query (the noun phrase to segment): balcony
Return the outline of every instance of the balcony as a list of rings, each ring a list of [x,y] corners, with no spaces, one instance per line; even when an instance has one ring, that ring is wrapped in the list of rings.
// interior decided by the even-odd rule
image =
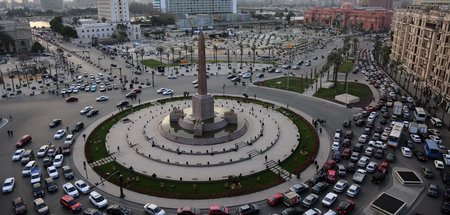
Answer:
[[[440,45],[441,43],[440,39],[439,41],[438,39],[436,42],[437,45]]]

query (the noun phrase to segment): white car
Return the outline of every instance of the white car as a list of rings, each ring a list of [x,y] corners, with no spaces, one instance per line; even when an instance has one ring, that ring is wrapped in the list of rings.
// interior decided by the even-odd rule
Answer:
[[[412,156],[411,150],[407,147],[401,147],[401,152],[404,157],[406,157],[411,158]]]
[[[367,147],[364,153],[365,156],[371,157],[372,156],[374,152],[374,148],[372,147]]]
[[[337,199],[338,195],[332,192],[330,192],[323,198],[322,203],[323,205],[329,207],[334,204],[334,203]]]
[[[53,166],[55,166],[57,168],[61,167],[63,162],[63,160],[64,158],[62,154],[57,154],[59,155],[56,155],[53,161]]]
[[[56,140],[60,139],[64,136],[66,132],[65,129],[61,129],[59,130],[55,133],[54,138]]]
[[[166,91],[167,90],[169,89],[166,88],[161,88],[157,90],[157,93],[160,94]]]
[[[332,150],[334,150],[338,151],[340,149],[340,145],[339,142],[333,142],[332,146],[331,147]]]
[[[383,141],[387,141],[388,137],[389,137],[389,133],[385,132],[383,134],[382,132],[381,139]]]
[[[165,211],[155,204],[148,203],[144,205],[144,210],[146,214],[153,215],[165,215]]]
[[[403,121],[403,124],[405,128],[408,128],[409,126],[409,121]]]
[[[419,136],[416,134],[411,134],[410,136],[413,141],[413,142],[417,143],[421,143],[422,141],[420,137],[421,136]]]
[[[68,183],[63,184],[63,189],[66,194],[74,198],[78,197],[79,195],[79,194],[78,190],[74,187],[72,183],[68,182]]]
[[[247,72],[243,74],[242,77],[243,78],[249,78],[253,75],[251,73]]]
[[[71,144],[69,145],[73,144],[74,140],[75,139],[73,134],[68,134],[66,137],[65,141],[63,142],[66,144]]]
[[[322,213],[319,209],[315,208],[313,208],[308,210],[303,214],[306,215],[321,215]]]
[[[109,99],[108,96],[101,96],[97,98],[96,99],[97,102],[106,101]]]
[[[340,193],[344,191],[347,187],[348,186],[348,182],[346,180],[342,179],[338,181],[333,188],[333,189],[336,193]]]
[[[353,198],[356,197],[360,190],[360,185],[356,184],[352,184],[348,189],[346,193],[346,195]]]
[[[93,109],[93,107],[91,106],[87,106],[83,108],[80,112],[81,115],[87,114],[89,111]]]
[[[170,74],[168,77],[168,79],[177,79],[177,76],[174,74]]]
[[[433,135],[429,135],[429,138],[432,140],[436,141],[437,144],[442,144],[442,140],[439,136]]]
[[[377,169],[377,163],[372,161],[372,162],[369,163],[366,167],[366,171],[369,173],[374,173]]]
[[[25,151],[25,149],[20,149],[16,150],[12,157],[13,162],[14,161],[18,161],[21,160],[22,157]]]
[[[161,94],[166,95],[173,95],[174,93],[175,92],[171,89],[168,89]]]
[[[440,170],[444,170],[445,166],[444,168],[444,163],[442,161],[438,160],[434,160],[434,164],[436,169]]]
[[[90,188],[90,186],[82,180],[79,180],[74,183],[76,188],[77,188],[77,191],[78,189],[81,193],[86,194],[89,192]]]
[[[6,178],[3,184],[2,191],[4,193],[12,192],[14,188],[15,184],[15,178],[13,177],[9,177],[11,178]]]
[[[369,141],[369,146],[376,147],[374,148],[386,149],[387,145],[381,141]]]
[[[365,144],[368,137],[367,135],[363,134],[358,138],[358,143],[360,143]]]
[[[365,168],[370,161],[369,157],[365,156],[363,156],[358,160],[357,165],[358,166],[362,168]]]
[[[54,166],[50,166],[47,168],[47,172],[50,178],[51,177],[53,179],[57,179],[59,176],[58,171]]]
[[[49,148],[49,145],[45,145],[41,146],[37,153],[37,157],[40,158],[45,156]]]
[[[448,154],[443,154],[443,158],[445,165],[448,165],[446,166],[450,165],[450,155]]]
[[[93,191],[89,193],[89,199],[93,205],[94,204],[96,207],[100,208],[104,208],[108,206],[108,202],[102,195],[95,191]]]

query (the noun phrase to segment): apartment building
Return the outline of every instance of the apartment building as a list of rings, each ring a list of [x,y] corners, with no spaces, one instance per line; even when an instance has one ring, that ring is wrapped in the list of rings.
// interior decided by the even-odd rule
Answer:
[[[408,75],[414,77],[418,87],[431,90],[432,94],[446,105],[450,100],[450,63],[449,59],[450,53],[450,11],[446,10],[433,10],[417,7],[410,7],[403,9],[398,9],[394,12],[392,26],[393,33],[391,61],[396,60],[402,62],[403,68]]]
[[[450,5],[450,0],[414,0],[413,4],[415,5],[426,6],[445,6],[449,7]]]
[[[155,8],[162,12],[166,12],[175,15],[183,15],[187,14],[191,15],[202,14],[218,14],[237,13],[237,5],[236,0],[154,0],[153,3]]]

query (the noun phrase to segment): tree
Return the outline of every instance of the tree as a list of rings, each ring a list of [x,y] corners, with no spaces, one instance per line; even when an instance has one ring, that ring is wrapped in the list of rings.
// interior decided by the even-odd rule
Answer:
[[[284,13],[280,11],[276,12],[275,11],[274,17],[278,17],[280,20],[283,16],[284,18]]]
[[[72,22],[73,25],[77,25],[80,24],[80,20],[79,22],[80,18],[78,17],[73,17]]]
[[[61,32],[61,35],[65,37],[67,39],[71,37],[72,38],[78,38],[77,33],[75,29],[69,26],[64,26]]]
[[[359,41],[357,37],[356,37],[354,37],[353,40],[353,53],[355,56],[358,49],[359,43]]]
[[[340,66],[342,63],[343,59],[341,55],[337,52],[331,52],[329,56],[328,54],[327,61],[330,63],[334,65],[334,72],[333,76],[334,88],[337,88],[337,76],[338,70]]]
[[[243,46],[242,42],[239,43],[240,53],[240,69],[242,69],[242,62],[243,50]]]
[[[295,13],[294,13],[291,11],[290,13],[289,11],[285,18],[288,23],[289,24],[290,24],[292,16],[293,17],[295,17]]]
[[[193,54],[194,50],[192,46],[189,46],[190,58],[191,65],[193,62]]]
[[[106,22],[106,18],[104,17],[102,17],[101,20],[104,24]]]
[[[218,46],[217,45],[213,45],[213,49],[214,53],[213,55],[214,61],[216,62],[216,66],[218,63],[217,58]]]
[[[381,53],[382,44],[381,41],[381,37],[378,35],[377,34],[375,38],[374,51],[374,57],[377,62],[379,59],[379,57]]]
[[[36,43],[35,41],[31,48],[31,52],[34,53],[39,53],[43,51],[44,49],[44,48],[40,43],[36,41]]]
[[[170,48],[172,55],[172,63],[176,62],[174,60],[175,52],[175,48],[171,46]]]
[[[162,46],[158,46],[156,49],[159,54],[160,58],[160,61],[162,65],[162,52],[164,51],[164,47]]]
[[[187,60],[188,59],[187,54],[188,56],[188,51],[189,47],[185,44],[184,43],[183,48],[185,51],[185,59]]]
[[[255,65],[255,59],[256,55],[255,54],[256,50],[256,46],[254,45],[252,45],[251,50],[252,50],[253,56],[252,55],[253,59],[253,68]]]
[[[227,65],[230,66],[230,49],[228,45],[227,46]]]
[[[388,64],[391,52],[391,47],[389,46],[383,46],[381,49],[381,61],[382,61],[381,65],[383,65],[386,70],[386,65]]]
[[[55,17],[49,22],[50,26],[51,29],[55,32],[61,33],[64,27],[63,22],[62,16],[57,16]]]

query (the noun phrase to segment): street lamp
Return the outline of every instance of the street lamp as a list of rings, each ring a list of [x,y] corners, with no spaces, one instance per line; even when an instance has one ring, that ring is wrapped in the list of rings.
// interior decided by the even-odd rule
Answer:
[[[123,181],[123,176],[119,171],[119,182],[120,192],[120,196],[118,197],[122,198],[126,197],[125,196],[123,192],[123,183],[122,185]]]

